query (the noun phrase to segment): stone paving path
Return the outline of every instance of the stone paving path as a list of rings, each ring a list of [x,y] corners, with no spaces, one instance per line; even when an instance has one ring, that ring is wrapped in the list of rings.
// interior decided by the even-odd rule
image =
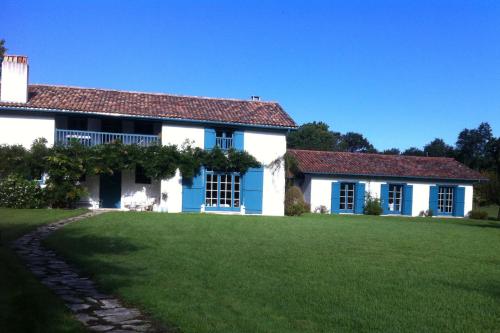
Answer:
[[[98,211],[94,211],[75,217],[65,219],[57,222],[42,226],[18,239],[13,243],[13,247],[16,252],[25,262],[27,266],[38,279],[60,297],[78,320],[91,330],[101,332],[158,332],[159,330],[153,327],[150,321],[141,314],[138,309],[124,307],[118,299],[99,292],[92,281],[79,275],[77,269],[69,265],[52,251],[44,248],[41,244],[41,240],[56,230],[68,224],[102,213]]]

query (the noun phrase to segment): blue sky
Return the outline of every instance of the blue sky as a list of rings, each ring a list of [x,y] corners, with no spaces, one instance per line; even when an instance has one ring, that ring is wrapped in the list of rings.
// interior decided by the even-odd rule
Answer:
[[[500,1],[381,1],[181,1],[177,2],[155,1],[3,1],[0,12],[0,38],[6,39],[10,53],[28,55],[30,59],[30,82],[202,96],[244,98],[258,94],[265,100],[278,100],[297,122],[324,121],[337,131],[354,131],[362,133],[378,148],[421,146],[438,136],[453,144],[460,129],[476,127],[481,121],[488,121],[493,127],[495,136],[500,134]]]

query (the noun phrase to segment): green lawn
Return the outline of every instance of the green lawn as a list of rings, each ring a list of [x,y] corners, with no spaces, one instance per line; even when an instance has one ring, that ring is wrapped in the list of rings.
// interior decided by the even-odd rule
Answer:
[[[187,332],[288,332],[381,331],[385,332],[416,331],[490,331],[500,329],[500,224],[492,221],[483,222],[467,220],[354,216],[330,216],[310,215],[298,218],[283,218],[145,213],[109,213],[66,227],[48,238],[50,245],[81,266],[98,281],[103,288],[141,307],[157,319]]]
[[[9,247],[10,242],[23,234],[40,225],[68,217],[83,214],[81,210],[70,211],[54,210],[38,210],[0,209],[0,332],[85,332],[79,322],[73,320],[70,313],[59,299],[44,286],[38,282],[30,272],[25,269],[22,263]]]

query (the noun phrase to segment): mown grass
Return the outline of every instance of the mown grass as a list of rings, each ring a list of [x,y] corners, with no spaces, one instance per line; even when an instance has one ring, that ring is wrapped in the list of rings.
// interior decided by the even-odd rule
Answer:
[[[500,329],[500,223],[488,221],[386,217],[309,215],[297,218],[284,218],[144,213],[110,213],[95,217],[81,223],[70,225],[52,235],[48,240],[49,244],[91,274],[104,289],[140,306],[157,319],[184,332],[393,332],[492,331]]]
[[[36,210],[0,209],[0,332],[85,332],[84,328],[72,318],[70,313],[54,294],[36,280],[34,276],[25,268],[20,260],[10,248],[10,242],[14,240],[37,226],[68,217],[83,214],[81,210],[68,211],[58,210]]]

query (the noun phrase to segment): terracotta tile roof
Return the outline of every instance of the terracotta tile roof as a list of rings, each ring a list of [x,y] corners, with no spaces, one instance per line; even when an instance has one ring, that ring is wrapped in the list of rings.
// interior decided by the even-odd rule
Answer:
[[[303,173],[312,173],[346,175],[365,175],[370,176],[393,177],[424,178],[466,180],[472,181],[485,180],[484,176],[462,164],[452,158],[436,157],[423,157],[361,153],[337,152],[302,150],[297,150],[291,149],[287,151],[296,158],[299,170]]]
[[[295,123],[277,102],[248,101],[242,100],[183,96],[163,94],[132,92],[98,89],[43,85],[28,85],[29,96],[27,104],[0,102],[0,106],[36,108],[83,112],[116,114],[147,117],[180,119],[202,121],[212,121],[217,122],[279,127],[296,127]]]

